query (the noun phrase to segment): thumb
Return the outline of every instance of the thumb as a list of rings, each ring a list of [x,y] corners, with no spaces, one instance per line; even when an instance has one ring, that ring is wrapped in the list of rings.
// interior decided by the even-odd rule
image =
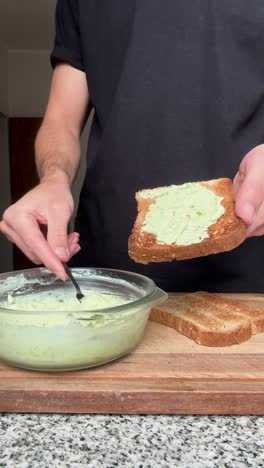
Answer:
[[[70,257],[70,252],[69,248],[67,230],[70,217],[70,213],[66,210],[60,209],[60,212],[54,210],[49,214],[48,225],[47,241],[51,248],[59,259],[63,262],[67,262]]]
[[[237,189],[235,199],[236,212],[237,216],[241,218],[247,225],[251,225],[253,223],[258,210],[263,201],[264,197],[264,188],[262,171],[260,171],[258,166],[251,166],[248,170],[240,175],[240,182]]]

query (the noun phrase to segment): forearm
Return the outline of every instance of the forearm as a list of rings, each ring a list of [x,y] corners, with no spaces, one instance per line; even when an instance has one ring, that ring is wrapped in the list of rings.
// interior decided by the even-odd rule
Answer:
[[[41,183],[42,182],[52,178],[56,178],[71,185],[75,177],[78,170],[80,159],[80,139],[78,135],[71,131],[68,126],[58,121],[45,119],[42,125],[37,136],[35,144],[36,164]]]
[[[80,135],[87,116],[89,105],[89,95],[85,73],[66,64],[61,64],[56,67],[53,75],[50,96],[43,123],[37,136],[35,144],[36,164],[40,179],[40,183],[6,210],[0,223],[0,231],[16,244],[35,264],[43,264],[63,280],[67,279],[63,264],[80,250],[78,233],[72,233],[68,235],[68,224],[74,210],[74,203],[70,188],[78,169],[80,158]],[[41,226],[46,226],[47,236],[43,235]]]

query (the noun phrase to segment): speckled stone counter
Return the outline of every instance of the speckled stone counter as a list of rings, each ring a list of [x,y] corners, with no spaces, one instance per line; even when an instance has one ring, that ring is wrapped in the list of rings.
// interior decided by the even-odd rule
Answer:
[[[72,415],[0,414],[0,467],[39,468],[53,467],[64,468],[86,467],[97,468],[112,468],[116,467],[127,468],[191,467],[198,468],[224,467],[228,468],[257,467],[264,467],[264,417],[230,416],[148,416]]]

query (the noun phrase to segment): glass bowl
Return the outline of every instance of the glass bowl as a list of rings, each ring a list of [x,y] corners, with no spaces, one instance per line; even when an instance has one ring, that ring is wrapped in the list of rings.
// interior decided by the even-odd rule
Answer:
[[[92,291],[119,297],[126,302],[114,307],[88,310],[78,310],[78,302],[72,310],[34,310],[19,310],[9,309],[7,299],[21,296],[28,299],[41,297],[43,293],[51,295],[63,295],[71,293],[75,298],[75,290],[68,280],[65,284],[44,268],[34,268],[0,275],[0,360],[14,366],[32,370],[45,371],[61,371],[78,370],[104,364],[125,355],[135,348],[142,338],[151,308],[155,305],[167,299],[167,294],[158,288],[152,280],[146,277],[135,273],[117,270],[85,268],[73,269],[73,273],[82,288]]]

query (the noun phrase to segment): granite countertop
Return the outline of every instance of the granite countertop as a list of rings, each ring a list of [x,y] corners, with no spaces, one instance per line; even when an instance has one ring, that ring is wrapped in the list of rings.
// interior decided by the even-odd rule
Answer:
[[[72,415],[20,414],[0,414],[0,467],[39,468],[53,467],[64,468],[86,467],[97,468],[151,468],[168,467],[221,468],[264,467],[264,416],[182,416]]]

